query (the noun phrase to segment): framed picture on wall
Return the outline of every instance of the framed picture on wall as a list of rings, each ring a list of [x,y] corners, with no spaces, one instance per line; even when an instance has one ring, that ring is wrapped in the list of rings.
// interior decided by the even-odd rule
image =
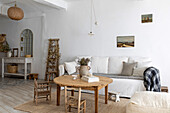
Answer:
[[[144,23],[149,23],[153,22],[153,15],[151,14],[145,14],[147,15],[142,15],[141,18],[142,19],[141,22]]]
[[[117,36],[117,47],[120,48],[134,47],[135,43],[135,36]]]
[[[12,57],[18,57],[18,48],[13,48],[12,55]]]

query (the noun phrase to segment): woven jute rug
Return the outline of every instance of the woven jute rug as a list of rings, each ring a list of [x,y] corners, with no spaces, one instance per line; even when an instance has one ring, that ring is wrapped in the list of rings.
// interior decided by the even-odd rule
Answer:
[[[46,99],[40,99],[38,100],[38,104],[36,107],[35,103],[32,102],[34,101],[30,101],[26,103],[25,103],[14,108],[14,109],[27,112],[34,113],[65,113],[64,97],[64,93],[65,92],[61,91],[61,95],[60,106],[56,106],[56,93],[53,93],[52,96],[52,100],[50,102],[45,100]],[[105,104],[105,97],[100,95],[99,98],[99,104],[98,109],[99,113],[126,113],[126,106],[129,100],[130,99],[121,98],[121,101],[117,103],[111,100],[108,100],[108,104]],[[94,113],[95,111],[95,105],[94,98],[94,94],[82,93],[82,97],[84,100],[85,98],[87,103],[86,106],[86,113]],[[72,113],[76,113],[77,111],[76,109],[72,109]],[[77,94],[75,91],[75,96],[77,96]]]

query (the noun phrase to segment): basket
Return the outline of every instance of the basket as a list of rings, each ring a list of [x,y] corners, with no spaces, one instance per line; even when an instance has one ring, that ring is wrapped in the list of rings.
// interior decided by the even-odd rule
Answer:
[[[32,56],[30,55],[25,55],[26,58],[30,58]]]
[[[18,66],[7,65],[7,69],[8,73],[17,73],[18,70]]]

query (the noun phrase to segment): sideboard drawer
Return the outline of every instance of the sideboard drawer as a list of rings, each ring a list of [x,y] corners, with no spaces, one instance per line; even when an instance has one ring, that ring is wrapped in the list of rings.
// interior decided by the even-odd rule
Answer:
[[[7,63],[24,63],[26,61],[23,59],[4,59],[4,62]]]

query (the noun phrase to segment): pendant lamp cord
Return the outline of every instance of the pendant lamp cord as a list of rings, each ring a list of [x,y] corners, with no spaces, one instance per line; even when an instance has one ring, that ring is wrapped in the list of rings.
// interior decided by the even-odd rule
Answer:
[[[92,6],[93,0],[91,0],[91,15],[90,28],[90,32],[92,32],[92,24],[93,16],[92,18],[93,12],[93,4]]]
[[[92,8],[94,15],[95,23],[97,26],[97,21],[95,9],[94,5],[94,1],[92,0]]]
[[[94,0],[91,0],[91,15],[90,19],[91,17],[90,24],[90,33],[93,33],[93,15],[94,13],[95,25],[99,24],[97,22],[97,21],[95,9],[94,4]]]

